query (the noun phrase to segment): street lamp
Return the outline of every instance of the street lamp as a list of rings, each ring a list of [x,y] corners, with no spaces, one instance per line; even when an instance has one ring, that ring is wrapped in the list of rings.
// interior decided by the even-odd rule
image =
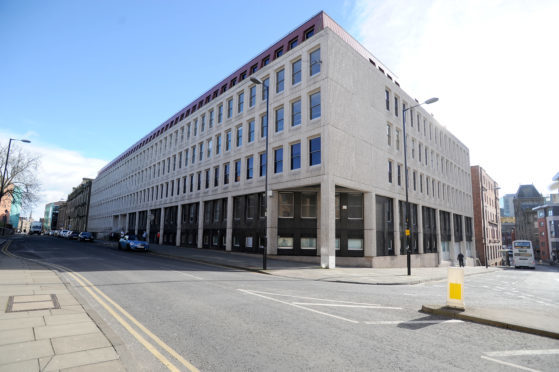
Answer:
[[[1,190],[3,194],[4,190],[4,189],[7,185],[6,179],[7,175],[7,168],[9,157],[10,150],[12,141],[19,141],[25,143],[29,143],[32,141],[25,139],[16,139],[10,138],[9,140],[9,144],[7,152],[5,164],[1,185],[2,189]]]
[[[268,185],[269,161],[268,157],[269,141],[269,84],[263,84],[263,82],[255,77],[251,77],[250,81],[258,85],[263,85],[266,97],[266,124],[265,131],[266,135],[265,156],[266,161],[265,182],[265,197],[264,195],[265,203],[264,207],[265,209],[265,244],[263,254],[263,270],[267,270],[267,257],[268,237],[267,233],[268,217]]]
[[[406,126],[405,115],[407,111],[424,104],[431,104],[436,102],[440,99],[433,97],[421,103],[415,105],[408,108],[403,108],[403,126],[404,148],[404,157],[405,179],[405,195],[406,199],[405,204],[405,239],[406,243],[407,265],[407,276],[411,275],[411,259],[410,236],[410,223],[409,218],[410,214],[408,192],[408,178],[407,155],[407,149]]]

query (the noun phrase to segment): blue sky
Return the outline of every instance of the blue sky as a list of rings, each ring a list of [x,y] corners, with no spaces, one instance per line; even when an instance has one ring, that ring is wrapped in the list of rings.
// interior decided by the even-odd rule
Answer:
[[[558,172],[557,148],[559,125],[555,111],[559,56],[555,38],[559,31],[555,18],[559,11],[559,1],[438,0],[272,1],[80,1],[0,1],[0,142],[5,143],[8,138],[29,138],[33,143],[24,146],[43,157],[39,178],[43,184],[42,201],[33,212],[34,218],[41,214],[45,203],[63,199],[85,177],[95,177],[99,169],[161,123],[253,57],[321,10],[325,11],[395,73],[404,89],[420,101],[437,95],[441,100],[427,109],[470,149],[471,163],[483,166],[501,187],[501,194],[515,192],[520,184],[534,183],[541,193],[548,194],[552,176]]]

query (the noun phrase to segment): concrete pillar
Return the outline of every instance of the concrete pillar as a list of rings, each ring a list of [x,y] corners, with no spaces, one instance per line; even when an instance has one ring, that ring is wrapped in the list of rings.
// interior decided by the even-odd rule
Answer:
[[[268,196],[267,203],[267,211],[268,215],[267,222],[267,254],[277,255],[278,226],[278,207],[279,193],[276,191],[272,191],[272,197]]]
[[[395,256],[399,256],[400,254],[401,245],[400,234],[401,233],[400,228],[400,213],[399,202],[397,198],[394,198],[393,205],[394,227],[394,252]]]
[[[136,236],[138,236],[139,224],[139,211],[136,211],[135,216],[135,232],[134,232]]]
[[[449,256],[449,261],[454,265],[456,264],[455,260],[457,259],[458,252],[456,252],[455,245],[454,223],[454,214],[450,212],[450,227],[451,235],[449,247],[449,252],[450,258]]]
[[[204,204],[203,200],[200,200],[199,205],[198,226],[197,248],[203,248],[203,242],[204,222]]]
[[[463,215],[461,215],[462,234],[462,239],[459,244],[460,246],[460,251],[465,255],[463,256],[467,257],[466,253],[466,245],[465,226],[465,216]]]
[[[160,232],[159,230],[160,235],[158,244],[162,245],[163,244],[164,226],[164,208],[159,208],[161,209],[160,216]]]
[[[150,237],[150,226],[151,222],[150,218],[151,214],[151,210],[148,209],[147,213],[146,224],[146,233],[147,239],[146,239],[149,243]]]
[[[129,215],[127,212],[124,216],[124,226],[123,231],[126,233],[128,233],[129,219]]]
[[[226,251],[231,251],[232,249],[232,243],[233,221],[233,197],[229,195],[227,198],[227,204],[226,237]]]
[[[436,232],[437,250],[439,254],[439,265],[443,260],[443,255],[442,244],[441,233],[440,214],[440,210],[436,209],[435,210],[435,214]]]
[[[423,219],[422,206],[418,204],[417,209],[417,218],[418,238],[418,250],[419,254],[423,254],[424,252],[423,237],[424,239],[423,223]]]
[[[180,245],[181,238],[182,220],[182,208],[180,204],[179,203],[177,210],[177,222],[176,241],[176,246],[179,247]]]
[[[376,256],[377,251],[376,248],[376,209],[375,194],[371,192],[363,193],[364,205],[364,257],[371,257]]]
[[[336,255],[335,248],[335,185],[333,181],[330,177],[324,176],[321,183],[320,198],[320,221],[318,238],[318,244],[320,248],[321,263],[321,267],[326,268],[335,268]]]

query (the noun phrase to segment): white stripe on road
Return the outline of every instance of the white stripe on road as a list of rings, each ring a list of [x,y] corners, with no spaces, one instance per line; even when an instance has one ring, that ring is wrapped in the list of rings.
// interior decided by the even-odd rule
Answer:
[[[374,325],[388,325],[411,324],[431,324],[454,323],[463,323],[463,320],[452,319],[450,320],[419,320],[413,321],[415,320],[401,321],[368,321],[364,322],[365,324]]]
[[[303,306],[316,306],[337,307],[358,308],[379,309],[389,309],[400,310],[403,308],[397,307],[390,307],[375,305],[363,305],[341,304],[319,303],[307,303],[295,302],[292,304],[295,304]]]
[[[487,356],[498,357],[519,356],[534,355],[550,355],[559,354],[559,349],[546,349],[542,350],[519,350],[501,351],[487,352],[485,353]]]
[[[539,370],[537,370],[525,367],[518,365],[512,363],[506,362],[488,357],[484,356],[481,356],[482,359],[484,359],[492,361],[496,363],[501,364],[506,366],[515,368],[527,371],[535,372],[539,372]]]

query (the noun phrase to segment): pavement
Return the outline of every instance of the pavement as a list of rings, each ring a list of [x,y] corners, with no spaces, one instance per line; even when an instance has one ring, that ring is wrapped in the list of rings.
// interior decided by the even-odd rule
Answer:
[[[115,347],[54,271],[28,260],[17,258],[8,251],[10,241],[0,239],[0,301],[2,308],[0,314],[0,371],[126,371]],[[426,282],[448,280],[448,267],[422,268],[412,267],[410,276],[405,268],[368,268],[338,267],[334,269],[322,269],[318,257],[303,258],[267,256],[267,270],[262,270],[263,259],[261,255],[151,244],[149,255],[243,270],[248,270],[281,277],[330,282],[349,283],[368,285],[412,285]],[[468,307],[464,310],[457,310],[441,305],[423,305],[422,312],[510,329],[559,339],[559,323],[556,318],[551,318],[527,311],[498,308],[476,308]],[[497,267],[482,267],[464,267],[464,276],[481,275],[501,270]],[[116,247],[116,242],[104,243]]]

